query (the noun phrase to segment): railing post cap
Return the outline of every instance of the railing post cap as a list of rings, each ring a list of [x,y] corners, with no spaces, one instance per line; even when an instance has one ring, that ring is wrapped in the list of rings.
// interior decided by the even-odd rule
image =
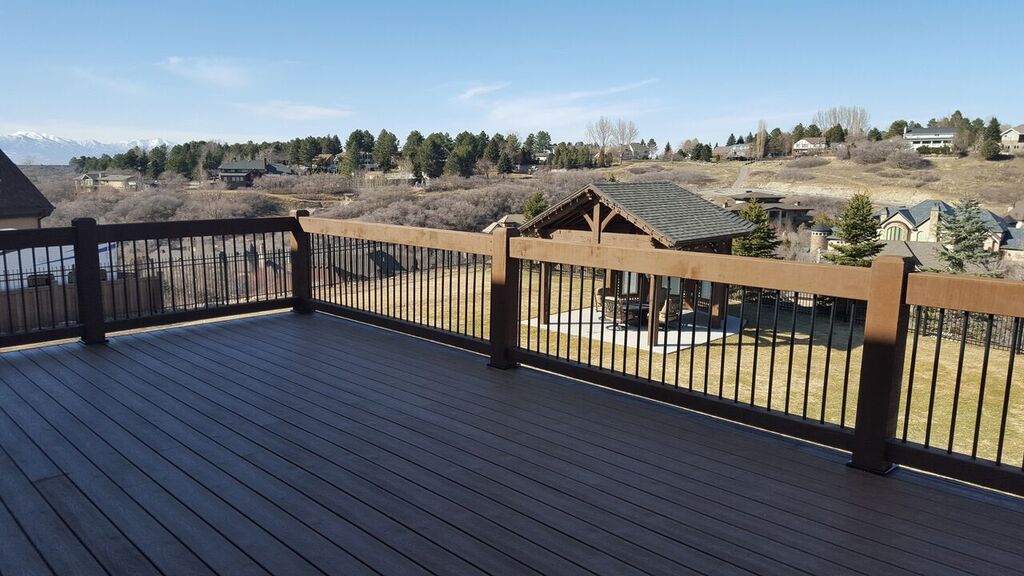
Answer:
[[[308,209],[298,209],[290,211],[291,217],[307,217],[311,215]]]
[[[72,220],[72,226],[79,226],[86,225],[84,226],[92,225],[96,225],[96,221],[95,218],[89,217],[80,217]]]

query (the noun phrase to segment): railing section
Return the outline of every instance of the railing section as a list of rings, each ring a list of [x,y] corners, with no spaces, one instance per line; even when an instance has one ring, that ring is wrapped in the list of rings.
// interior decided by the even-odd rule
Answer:
[[[50,339],[77,336],[79,332],[78,296],[74,262],[75,235],[71,228],[5,231],[0,232],[0,345],[12,345]]]
[[[406,329],[418,328],[428,330],[425,334],[438,336],[464,343],[482,343],[489,339],[489,318],[491,303],[491,236],[480,234],[421,229],[312,218],[301,218],[302,229],[309,235],[311,258],[311,297],[315,307],[358,319]],[[471,344],[472,348],[483,350],[482,346]]]

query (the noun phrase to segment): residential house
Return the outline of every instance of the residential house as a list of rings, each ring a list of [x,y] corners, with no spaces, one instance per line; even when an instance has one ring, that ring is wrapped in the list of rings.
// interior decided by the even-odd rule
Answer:
[[[750,144],[744,143],[742,144],[738,144],[723,146],[718,146],[713,149],[712,154],[720,159],[731,160],[745,160],[750,159]]]
[[[517,228],[524,223],[525,219],[523,214],[508,214],[491,223],[481,231],[486,234],[492,234],[496,228]]]
[[[88,172],[75,179],[76,188],[80,190],[88,190],[97,188],[103,186],[121,190],[137,190],[140,186],[140,179],[137,175],[127,174],[109,174],[102,172]]]
[[[917,149],[925,146],[931,148],[951,147],[956,133],[956,128],[932,127],[922,127],[920,128],[906,128],[904,132],[903,139],[910,144],[912,148]]]
[[[773,192],[754,190],[747,190],[741,193],[729,196],[731,201],[727,200],[723,203],[723,207],[730,211],[738,214],[747,203],[755,201],[763,205],[769,216],[769,221],[779,229],[794,229],[811,220],[812,208],[802,204],[799,200],[787,200],[785,196]]]
[[[218,169],[218,176],[225,183],[232,186],[251,186],[254,180],[265,175],[285,175],[294,173],[288,165],[268,162],[265,158],[258,160],[238,160],[222,164]]]
[[[26,229],[39,228],[41,220],[53,212],[54,206],[42,195],[38,189],[18,167],[0,149],[0,229]]]
[[[322,153],[315,156],[312,161],[311,171],[316,172],[336,173],[342,160],[343,154],[338,154]]]
[[[824,153],[828,148],[828,144],[824,137],[806,137],[794,142],[792,151],[794,155],[810,155]]]
[[[1001,148],[1004,153],[1015,155],[1024,155],[1024,123],[1015,127],[1009,128],[1001,133]]]
[[[925,200],[911,207],[887,207],[880,210],[877,214],[879,218],[879,239],[888,241],[939,243],[940,239],[940,222],[956,214],[956,207],[939,200]],[[1000,251],[1013,235],[1009,232],[1010,228],[1000,217],[987,210],[983,210],[982,215],[990,235],[984,246],[988,251]]]
[[[540,164],[545,164],[552,155],[552,151],[548,150],[533,153],[533,157],[536,162]]]
[[[631,143],[623,147],[622,152],[622,160],[644,160],[651,159],[656,150],[654,150],[652,154],[652,148],[645,142],[640,142],[636,143]]]

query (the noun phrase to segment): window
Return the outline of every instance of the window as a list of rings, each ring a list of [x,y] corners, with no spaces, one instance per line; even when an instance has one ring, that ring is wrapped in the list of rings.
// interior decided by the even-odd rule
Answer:
[[[891,240],[902,241],[907,239],[906,229],[904,227],[897,225],[896,225],[885,228],[885,240]]]

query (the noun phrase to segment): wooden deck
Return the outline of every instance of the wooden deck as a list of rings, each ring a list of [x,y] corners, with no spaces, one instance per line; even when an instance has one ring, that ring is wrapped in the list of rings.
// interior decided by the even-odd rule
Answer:
[[[1023,501],[903,470],[885,478],[849,469],[846,455],[529,369],[503,371],[487,368],[481,356],[320,314],[305,317],[288,313],[114,337],[104,346],[61,345],[0,354],[0,575],[19,574],[529,574],[1011,574],[1024,570],[1024,506]]]

